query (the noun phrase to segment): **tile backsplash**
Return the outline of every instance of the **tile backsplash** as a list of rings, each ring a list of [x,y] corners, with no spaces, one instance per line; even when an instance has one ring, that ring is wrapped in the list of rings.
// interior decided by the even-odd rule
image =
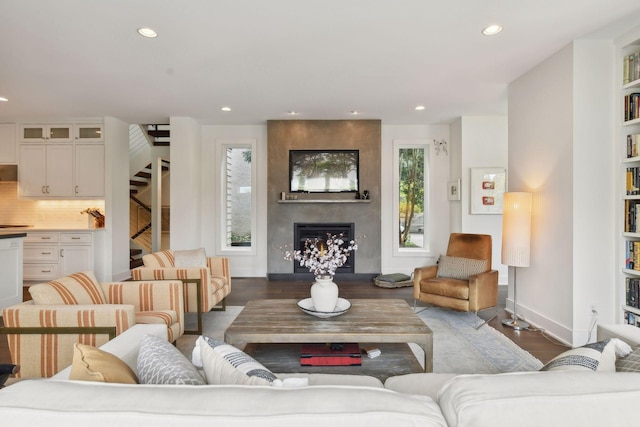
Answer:
[[[89,228],[89,222],[88,215],[79,213],[86,208],[98,208],[104,213],[104,200],[31,200],[18,198],[18,184],[14,182],[0,182],[0,224],[27,225],[32,225],[38,228],[67,228],[76,229]]]

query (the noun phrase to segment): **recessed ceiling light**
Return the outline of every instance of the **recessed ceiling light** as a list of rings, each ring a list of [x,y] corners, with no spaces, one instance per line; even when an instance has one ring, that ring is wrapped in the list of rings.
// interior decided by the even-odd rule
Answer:
[[[223,106],[222,108],[221,106],[221,110],[227,112],[231,111],[231,108],[227,106]]]
[[[142,28],[138,28],[137,31],[141,36],[149,38],[154,38],[158,36],[158,34],[153,29],[144,27]]]
[[[289,113],[287,114],[292,115],[298,115],[299,113],[299,112],[292,110],[287,112]]]
[[[485,35],[495,35],[501,32],[503,28],[499,25],[495,24],[494,25],[490,25],[486,27],[482,30],[482,34]]]
[[[0,97],[0,102],[8,102],[8,98],[4,97]]]
[[[353,115],[359,115],[360,113],[361,112],[357,110],[354,110],[350,111],[350,114]]]
[[[415,107],[416,112],[417,111],[421,111],[425,109],[425,106],[421,105],[419,105]]]

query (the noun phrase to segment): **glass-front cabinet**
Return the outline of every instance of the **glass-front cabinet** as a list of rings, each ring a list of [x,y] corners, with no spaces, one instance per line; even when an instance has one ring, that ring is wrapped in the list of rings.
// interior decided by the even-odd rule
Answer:
[[[76,142],[103,142],[104,138],[104,128],[102,124],[75,124],[75,138]]]
[[[72,136],[73,124],[27,124],[21,125],[20,132],[20,142],[41,142],[59,143],[72,142]]]

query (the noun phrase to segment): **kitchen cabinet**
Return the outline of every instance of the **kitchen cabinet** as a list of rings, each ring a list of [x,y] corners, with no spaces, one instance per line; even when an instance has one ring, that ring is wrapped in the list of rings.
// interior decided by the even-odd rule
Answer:
[[[75,130],[75,142],[104,142],[104,126],[101,124],[75,124],[74,128]]]
[[[73,128],[73,124],[24,124],[20,126],[20,141],[25,142],[69,143],[73,141],[72,134]]]
[[[20,148],[19,187],[20,197],[74,197],[73,153],[74,146],[62,144],[21,144]]]
[[[15,124],[0,124],[0,164],[17,164],[17,149],[16,126]]]
[[[93,241],[93,234],[89,232],[28,232],[24,242],[24,281],[47,281],[81,271],[90,271],[94,270]]]
[[[23,237],[12,237],[4,236],[0,241],[0,310],[22,302],[23,298],[23,270],[22,266],[23,260]]]
[[[100,144],[75,144],[75,164],[74,195],[77,197],[104,197],[104,180],[105,174],[104,163],[104,145]]]

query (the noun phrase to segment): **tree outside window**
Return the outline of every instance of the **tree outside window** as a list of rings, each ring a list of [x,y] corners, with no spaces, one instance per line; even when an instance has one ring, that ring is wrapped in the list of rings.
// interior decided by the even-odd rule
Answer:
[[[425,148],[399,148],[399,244],[400,248],[424,248],[424,234],[425,214],[424,210],[425,206],[424,200],[425,176]]]

